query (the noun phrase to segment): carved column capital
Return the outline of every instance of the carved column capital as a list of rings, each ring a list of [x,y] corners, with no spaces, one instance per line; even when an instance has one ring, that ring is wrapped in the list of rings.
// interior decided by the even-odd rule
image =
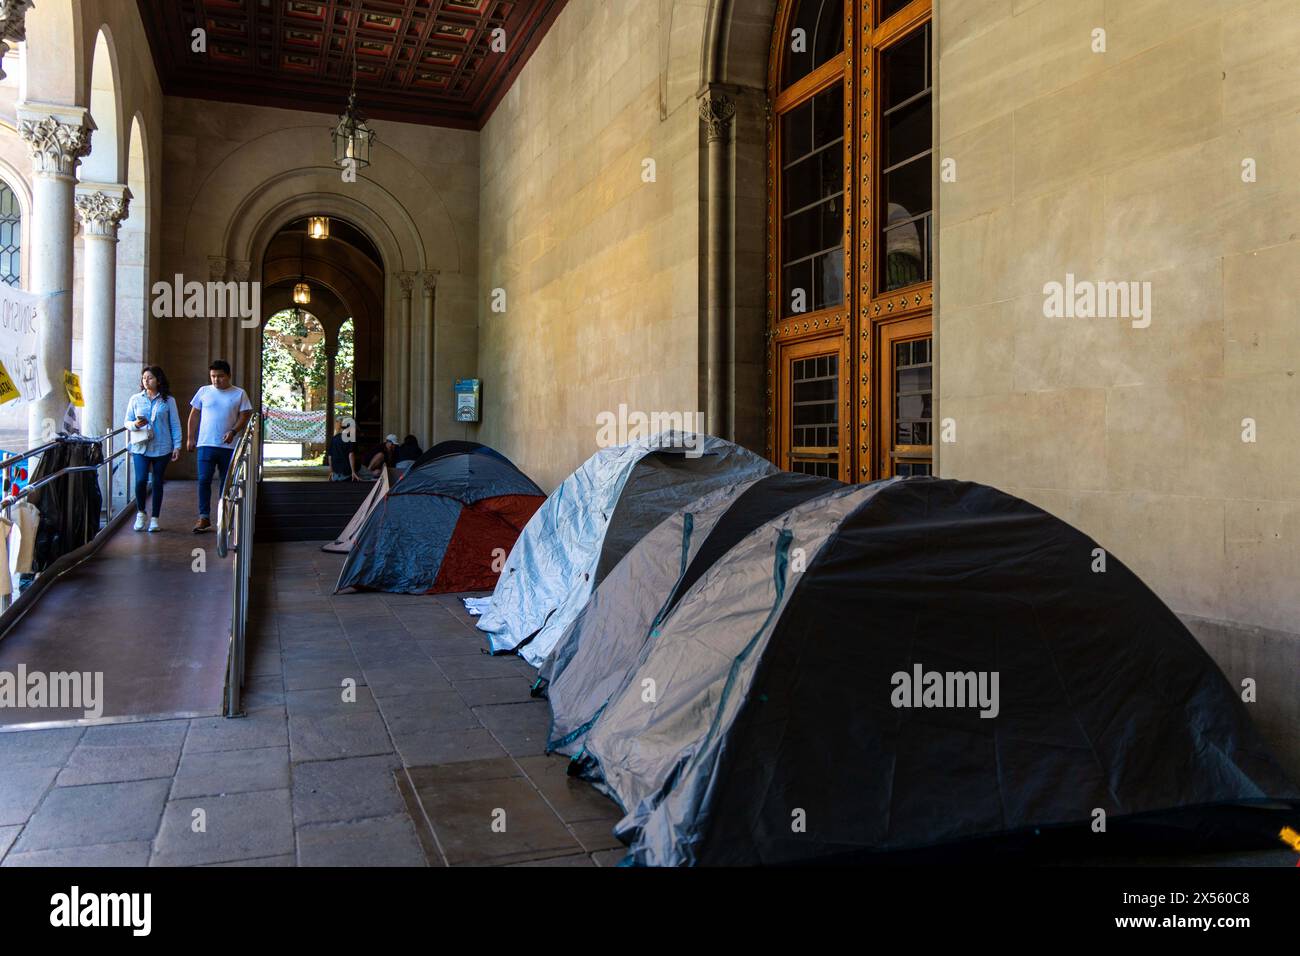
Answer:
[[[725,95],[708,92],[702,96],[699,109],[702,122],[706,124],[708,142],[726,141],[728,129],[735,115],[735,102]]]
[[[437,278],[439,274],[439,270],[427,270],[420,274],[423,291],[425,295],[430,295],[434,293],[437,285]]]
[[[412,272],[398,272],[396,275],[400,289],[404,297],[409,297],[413,290],[417,274]]]
[[[241,282],[248,282],[251,271],[251,262],[247,260],[229,260],[228,265],[231,277],[234,281]]]
[[[10,49],[10,45],[24,41],[26,37],[25,30],[25,18],[28,11],[33,6],[32,0],[0,0],[0,64],[2,64],[4,54]],[[6,76],[0,68],[0,80]]]
[[[93,123],[87,111],[81,108],[53,107],[42,108],[33,105],[26,108],[20,106],[18,110],[18,133],[32,151],[34,171],[37,175],[47,175],[66,178],[73,178],[79,161],[90,152]]]
[[[218,256],[208,256],[209,276],[209,281],[225,281],[229,265],[229,261],[226,257]]]
[[[78,185],[74,201],[74,208],[78,219],[84,226],[86,236],[107,238],[116,241],[119,226],[129,213],[130,190],[122,185],[84,183]]]

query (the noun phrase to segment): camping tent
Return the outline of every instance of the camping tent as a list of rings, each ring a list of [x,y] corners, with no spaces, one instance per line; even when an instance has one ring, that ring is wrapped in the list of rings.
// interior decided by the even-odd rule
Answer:
[[[806,502],[751,531],[701,573],[659,624],[653,639],[595,721],[573,766],[601,784],[627,812],[615,831],[631,847],[628,862],[655,865],[776,863],[855,859],[874,853],[1054,828],[1086,831],[1100,807],[1112,822],[1218,804],[1300,797],[1264,748],[1235,690],[1174,614],[1129,570],[1082,533],[1030,504],[983,485],[913,477],[838,490]]]
[[[533,694],[546,693],[553,713],[547,749],[571,756],[581,751],[586,732],[642,654],[657,624],[669,613],[677,598],[712,564],[749,532],[792,507],[845,486],[836,480],[787,471],[720,488],[664,520],[636,544],[603,581],[542,664]]]
[[[491,589],[496,583],[499,568],[525,524],[544,500],[541,490],[499,453],[483,449],[432,456],[427,452],[402,475],[366,518],[340,574],[336,590],[352,587],[407,593],[434,593]]]
[[[510,555],[490,602],[476,625],[487,634],[492,652],[517,651],[533,666],[539,666],[604,577],[638,540],[665,518],[714,489],[770,474],[776,470],[770,463],[746,449],[717,437],[668,432],[599,451],[564,481],[529,522]]]
[[[334,553],[349,553],[354,545],[356,537],[370,514],[388,492],[395,478],[395,470],[385,467],[367,496],[346,526],[332,542],[322,546],[321,550]]]

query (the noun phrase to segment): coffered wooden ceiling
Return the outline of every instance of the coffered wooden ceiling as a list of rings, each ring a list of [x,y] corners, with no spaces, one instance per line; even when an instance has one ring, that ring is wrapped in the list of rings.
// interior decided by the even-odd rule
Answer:
[[[566,0],[138,0],[165,94],[336,113],[344,107],[356,59],[358,107],[367,117],[472,129],[480,129],[562,8]],[[192,30],[206,30],[207,53],[192,53]],[[504,29],[505,52],[493,51],[493,30]]]

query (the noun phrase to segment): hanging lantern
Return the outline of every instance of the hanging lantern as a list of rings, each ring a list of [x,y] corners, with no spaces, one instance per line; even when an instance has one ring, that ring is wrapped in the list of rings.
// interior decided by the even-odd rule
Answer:
[[[341,168],[361,168],[369,165],[371,144],[376,135],[374,131],[367,126],[364,118],[356,109],[355,85],[349,95],[348,103],[344,113],[340,114],[338,122],[332,133],[335,164]]]
[[[325,239],[329,237],[330,233],[329,221],[328,217],[322,216],[314,216],[308,218],[308,236],[313,239]]]
[[[311,300],[310,287],[306,282],[300,282],[294,285],[293,294],[293,300],[296,305],[304,305],[309,304]]]

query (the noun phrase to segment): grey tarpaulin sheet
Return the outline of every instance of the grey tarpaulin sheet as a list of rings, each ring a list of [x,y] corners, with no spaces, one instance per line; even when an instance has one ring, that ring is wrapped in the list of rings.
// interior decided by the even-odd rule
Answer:
[[[528,523],[509,555],[489,607],[479,618],[476,627],[485,632],[491,652],[516,651],[533,666],[539,666],[590,597],[602,556],[605,536],[633,468],[646,456],[685,447],[699,448],[696,471],[681,470],[679,483],[663,489],[658,502],[666,514],[717,487],[774,472],[768,461],[730,442],[711,436],[687,436],[669,432],[597,452],[556,489]],[[642,500],[642,507],[651,508],[657,502]]]

